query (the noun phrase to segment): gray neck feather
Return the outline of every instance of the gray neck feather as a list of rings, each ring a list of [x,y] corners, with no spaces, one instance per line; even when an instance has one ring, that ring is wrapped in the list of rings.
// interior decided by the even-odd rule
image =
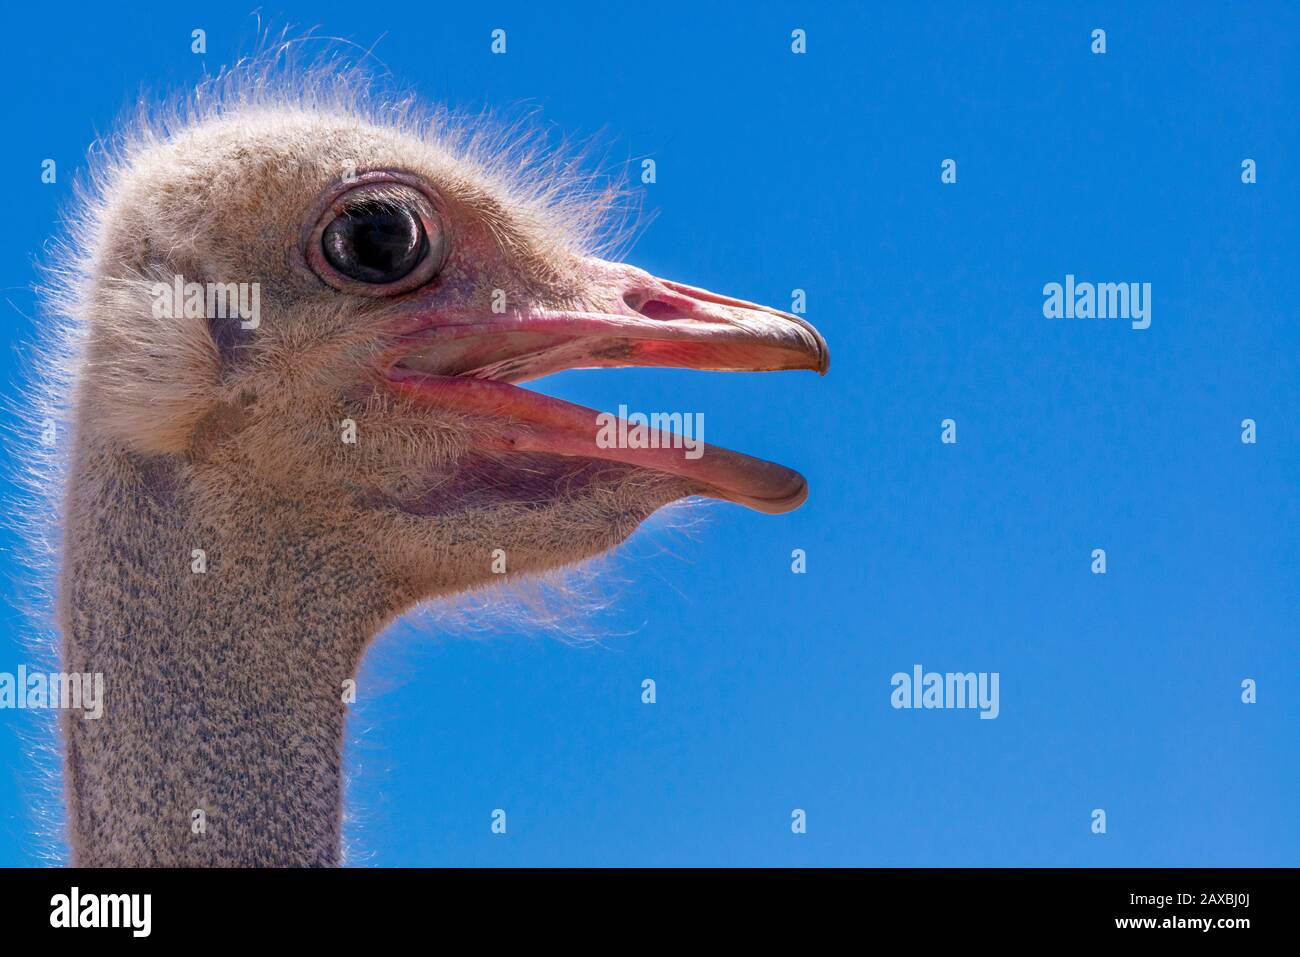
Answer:
[[[326,546],[298,505],[248,498],[241,508],[238,491],[222,496],[220,516],[198,499],[189,466],[173,458],[150,461],[86,444],[77,449],[69,491],[59,609],[64,670],[104,675],[104,711],[97,721],[71,711],[63,717],[70,841],[77,865],[179,866],[332,865],[340,862],[341,762],[345,716],[343,681],[354,677],[367,641],[390,617],[397,600],[373,577],[373,563]],[[206,572],[193,572],[194,549],[203,549]]]

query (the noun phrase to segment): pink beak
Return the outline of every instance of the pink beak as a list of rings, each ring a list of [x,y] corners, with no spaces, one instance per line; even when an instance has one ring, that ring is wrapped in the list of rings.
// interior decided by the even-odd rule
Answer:
[[[667,433],[650,448],[610,448],[598,442],[599,422],[593,410],[518,388],[516,384],[567,369],[636,366],[667,367],[720,371],[828,370],[829,352],[825,341],[809,323],[794,315],[659,278],[631,266],[590,259],[583,264],[593,282],[581,309],[525,308],[497,314],[485,309],[448,308],[412,299],[403,318],[399,345],[387,358],[386,377],[393,386],[426,402],[518,423],[505,448],[617,461],[687,478],[704,494],[740,503],[763,512],[785,512],[797,507],[807,496],[807,482],[798,473],[775,464],[709,445],[695,458],[687,458]]]

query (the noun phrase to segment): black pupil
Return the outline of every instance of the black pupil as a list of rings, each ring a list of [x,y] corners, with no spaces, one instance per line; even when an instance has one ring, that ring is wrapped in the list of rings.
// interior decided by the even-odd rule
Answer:
[[[354,207],[338,215],[325,229],[322,239],[324,256],[335,269],[352,279],[373,284],[392,283],[408,275],[421,261],[427,250],[427,241],[422,223],[410,210],[396,205],[371,203]]]

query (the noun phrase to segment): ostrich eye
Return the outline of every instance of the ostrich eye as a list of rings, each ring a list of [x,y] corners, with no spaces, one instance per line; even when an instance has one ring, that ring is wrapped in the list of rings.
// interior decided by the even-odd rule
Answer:
[[[390,297],[412,291],[437,278],[450,254],[451,241],[436,193],[415,182],[396,181],[386,176],[351,188],[340,195],[322,197],[323,209],[316,213],[315,225],[307,231],[301,253],[307,265],[320,279],[337,290],[366,297]]]
[[[390,203],[366,202],[345,210],[333,219],[322,234],[322,250],[328,262],[343,275],[358,281],[373,284],[393,283],[409,275],[429,253],[429,242],[423,225],[410,208]]]

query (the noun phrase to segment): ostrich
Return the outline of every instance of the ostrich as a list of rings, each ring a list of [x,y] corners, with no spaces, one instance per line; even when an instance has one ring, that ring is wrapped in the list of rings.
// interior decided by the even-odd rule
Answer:
[[[493,557],[505,556],[511,576],[567,567],[616,547],[656,510],[686,496],[708,496],[772,514],[794,509],[807,497],[805,479],[784,467],[711,446],[696,459],[673,447],[617,448],[597,441],[597,412],[521,388],[521,383],[572,368],[648,366],[727,371],[828,369],[827,344],[802,318],[665,279],[592,253],[603,196],[567,187],[567,167],[462,132],[448,114],[387,106],[347,83],[303,74],[271,83],[265,73],[210,86],[167,120],[148,119],[118,144],[83,194],[54,298],[73,335],[57,610],[64,672],[104,674],[104,716],[63,715],[68,845],[81,866],[303,866],[341,863],[343,694],[373,636],[417,604],[498,581]],[[212,308],[210,292],[255,289],[257,310]],[[200,308],[167,294],[183,282],[205,289]]]

